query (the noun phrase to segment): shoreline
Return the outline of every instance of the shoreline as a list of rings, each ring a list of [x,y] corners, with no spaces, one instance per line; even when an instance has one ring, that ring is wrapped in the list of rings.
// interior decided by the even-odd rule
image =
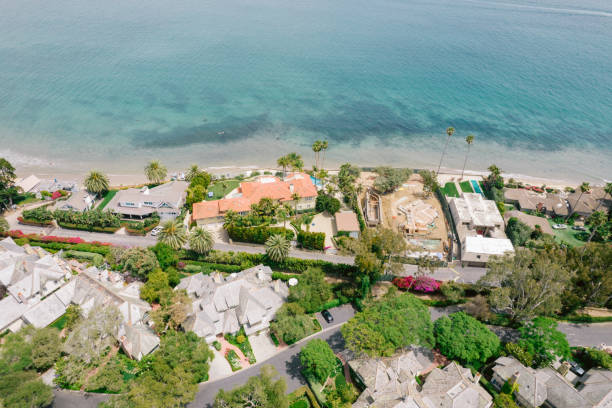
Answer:
[[[511,173],[502,172],[502,177],[506,180],[513,179],[527,185],[540,186],[544,185],[562,190],[566,187],[577,187],[580,183],[573,182],[568,180],[554,179],[523,174]],[[247,171],[258,171],[262,173],[265,171],[275,172],[280,170],[275,167],[251,165],[242,166],[236,165],[228,165],[226,166],[218,166],[202,167],[202,169],[214,175],[225,175],[230,174],[234,176]],[[62,180],[68,180],[75,181],[82,183],[86,173],[77,171],[73,172],[68,172],[62,171],[58,172],[46,171],[30,171],[18,168],[16,171],[18,178],[23,178],[33,174],[42,179],[56,178]],[[118,188],[143,184],[148,182],[144,174],[132,173],[116,174],[118,173],[106,173],[109,178],[110,186]],[[442,167],[438,176],[439,180],[442,185],[447,181],[453,180],[457,180],[461,177],[462,170],[458,169]],[[464,179],[468,178],[485,178],[490,172],[486,171],[466,169],[464,173]],[[326,167],[326,171],[333,173],[337,172],[339,167]],[[168,174],[184,172],[187,168],[181,170],[169,169]],[[592,186],[603,186],[605,182],[599,183],[591,183]],[[425,167],[430,170],[435,170],[435,167]],[[369,166],[363,166],[356,164],[361,167],[371,167]]]

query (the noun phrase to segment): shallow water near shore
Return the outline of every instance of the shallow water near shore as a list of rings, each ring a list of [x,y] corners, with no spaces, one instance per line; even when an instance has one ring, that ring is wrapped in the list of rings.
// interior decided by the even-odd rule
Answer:
[[[151,0],[144,5],[136,0],[97,2],[59,0],[55,2],[0,0],[0,152],[22,168],[84,171],[95,166],[109,171],[138,172],[149,158],[159,158],[172,168],[181,168],[195,161],[203,165],[272,165],[280,154],[295,149],[311,160],[310,144],[318,137],[331,141],[326,161],[331,165],[348,160],[364,165],[389,164],[411,167],[437,166],[446,126],[457,128],[444,165],[453,168],[462,167],[467,133],[477,136],[467,167],[482,170],[493,162],[509,172],[580,181],[609,179],[612,172],[612,7],[610,1],[531,0],[356,0],[283,2],[278,0],[178,1]]]

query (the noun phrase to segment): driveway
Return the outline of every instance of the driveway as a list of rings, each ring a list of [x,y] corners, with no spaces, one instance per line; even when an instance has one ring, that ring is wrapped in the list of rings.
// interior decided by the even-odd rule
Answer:
[[[278,347],[274,343],[271,338],[268,331],[264,331],[257,335],[252,335],[248,337],[254,354],[257,361],[264,361],[268,359],[278,352]]]
[[[212,345],[210,347],[213,353],[214,357],[210,364],[209,375],[209,381],[214,381],[218,379],[224,378],[232,374],[232,371],[229,363],[221,352],[216,350]]]
[[[337,234],[334,217],[328,213],[324,212],[315,215],[309,227],[309,232],[320,232],[325,233],[325,247],[330,247],[334,248],[332,237]],[[302,229],[306,229],[304,225]]]

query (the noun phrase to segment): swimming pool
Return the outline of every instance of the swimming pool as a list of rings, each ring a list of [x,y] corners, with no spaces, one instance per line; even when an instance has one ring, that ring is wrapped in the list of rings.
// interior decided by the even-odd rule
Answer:
[[[318,179],[313,176],[310,176],[312,183],[317,187],[321,187],[322,185],[321,180]]]
[[[470,180],[472,185],[475,192],[480,194],[483,195],[484,195],[483,192],[480,187],[477,181],[472,179],[473,180]]]

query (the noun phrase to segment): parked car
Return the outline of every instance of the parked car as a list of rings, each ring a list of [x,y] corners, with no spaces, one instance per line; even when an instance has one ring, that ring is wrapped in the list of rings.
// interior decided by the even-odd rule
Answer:
[[[151,236],[156,236],[160,233],[163,228],[161,226],[157,226],[151,230]]]
[[[333,317],[329,311],[327,310],[323,310],[321,313],[322,317],[324,318],[327,323],[331,323],[334,321]]]
[[[563,229],[567,229],[567,225],[563,224],[553,224],[552,227],[553,229],[557,229],[559,230]]]
[[[586,231],[586,228],[583,226],[575,226],[577,225],[573,226],[572,227],[573,230],[582,231]]]
[[[585,372],[583,368],[577,363],[573,361],[569,361],[570,367],[570,371],[579,376],[582,376]]]

